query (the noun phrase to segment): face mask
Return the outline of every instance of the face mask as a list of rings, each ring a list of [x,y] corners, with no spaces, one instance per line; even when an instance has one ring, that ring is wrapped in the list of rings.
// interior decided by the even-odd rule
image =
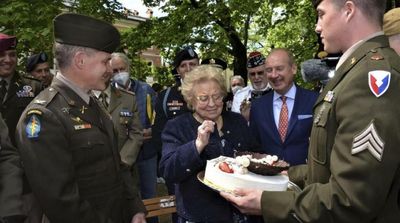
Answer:
[[[232,86],[232,92],[234,96],[236,93],[237,92],[243,88],[244,87],[238,86],[234,86],[233,88]]]
[[[113,78],[113,82],[114,82],[122,86],[125,86],[127,83],[129,79],[129,77],[130,77],[128,72],[120,72],[116,74]]]

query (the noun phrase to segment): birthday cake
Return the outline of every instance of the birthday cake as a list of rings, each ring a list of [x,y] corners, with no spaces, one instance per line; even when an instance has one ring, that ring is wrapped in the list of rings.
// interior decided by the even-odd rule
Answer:
[[[248,170],[249,164],[255,162],[259,163],[266,162],[275,163],[278,161],[276,156],[270,156],[264,160],[256,160],[251,157],[251,155],[242,155],[234,158],[222,156],[208,161],[207,162],[204,178],[205,182],[212,185],[217,188],[223,188],[220,190],[231,191],[238,188],[259,189],[269,191],[284,191],[287,189],[289,181],[288,177],[279,173],[271,176],[258,174],[252,172]]]

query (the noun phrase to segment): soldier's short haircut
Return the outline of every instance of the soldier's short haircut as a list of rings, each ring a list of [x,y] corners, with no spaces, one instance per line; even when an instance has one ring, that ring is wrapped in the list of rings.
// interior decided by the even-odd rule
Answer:
[[[72,64],[72,61],[74,56],[78,51],[82,51],[86,53],[88,55],[93,55],[97,50],[90,48],[78,46],[69,45],[67,44],[55,43],[54,48],[54,55],[59,69],[64,69],[68,67]]]
[[[127,67],[127,71],[129,74],[130,70],[130,66],[131,62],[130,61],[126,54],[118,52],[115,52],[111,54],[111,59],[115,58],[119,58],[122,59],[122,60],[125,64]]]
[[[383,22],[383,16],[385,12],[386,6],[386,0],[332,0],[333,3],[339,8],[340,8],[348,1],[352,1],[363,13],[368,18],[369,18],[371,22],[377,22],[378,26],[382,26]],[[313,0],[313,3],[315,7],[316,7],[324,0]]]

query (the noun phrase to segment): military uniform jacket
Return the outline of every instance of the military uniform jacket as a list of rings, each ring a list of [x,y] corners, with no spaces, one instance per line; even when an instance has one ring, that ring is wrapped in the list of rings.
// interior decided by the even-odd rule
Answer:
[[[16,149],[12,145],[9,139],[8,129],[0,113],[0,222],[3,217],[19,216],[23,216],[22,207],[22,174],[23,174],[18,154]]]
[[[23,77],[16,73],[15,73],[11,79],[6,96],[2,104],[0,101],[0,110],[7,125],[9,129],[9,135],[12,143],[15,145],[15,132],[16,126],[21,115],[23,111],[26,107],[39,93],[42,89],[41,83],[37,80],[32,78],[27,77]]]
[[[307,171],[302,171],[301,167],[289,172],[290,179],[301,178],[305,179],[306,185],[302,193],[297,194],[290,192],[264,192],[262,196],[262,211],[265,222],[272,222],[368,222],[391,223],[400,221],[400,205],[399,201],[400,181],[400,123],[397,118],[400,113],[400,105],[398,101],[400,89],[400,58],[389,46],[386,36],[380,35],[369,40],[358,47],[338,69],[334,77],[328,84],[318,99],[314,107],[314,118],[309,151]],[[306,176],[293,176],[295,172],[308,172]]]
[[[128,167],[122,169],[112,122],[104,109],[93,99],[89,106],[73,91],[56,77],[51,86],[36,97],[24,112],[18,124],[16,139],[25,171],[33,192],[37,198],[50,222],[62,223],[81,222],[91,223],[96,222],[118,223],[129,222],[135,212],[144,211],[143,207],[133,207],[138,194],[131,189],[132,181]]]
[[[185,113],[190,112],[180,90],[180,86],[177,85],[162,91],[159,95],[155,107],[155,114],[156,112],[154,124],[152,128],[153,138],[154,145],[157,151],[161,151],[162,144],[161,139],[161,134],[168,120],[172,119],[181,114]]]
[[[108,111],[111,115],[116,131],[118,135],[118,146],[120,153],[122,161],[130,166],[134,164],[143,142],[142,127],[140,121],[139,114],[136,103],[136,98],[134,93],[113,87],[111,87],[111,91],[110,104],[108,107]]]

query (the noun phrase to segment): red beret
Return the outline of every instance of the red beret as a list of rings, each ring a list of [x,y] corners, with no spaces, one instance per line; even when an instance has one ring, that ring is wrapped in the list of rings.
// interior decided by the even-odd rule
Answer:
[[[5,50],[15,49],[17,44],[17,41],[15,36],[11,36],[1,33],[0,34],[0,51],[7,51]]]

